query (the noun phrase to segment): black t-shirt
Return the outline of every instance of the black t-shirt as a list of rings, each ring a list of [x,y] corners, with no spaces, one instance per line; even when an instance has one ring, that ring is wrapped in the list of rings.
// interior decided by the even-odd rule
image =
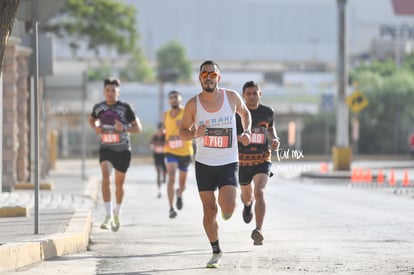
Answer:
[[[103,132],[101,135],[100,146],[103,148],[109,148],[115,151],[119,151],[130,150],[130,140],[129,133],[125,132],[119,133],[116,132],[114,126],[116,120],[120,121],[123,124],[128,124],[137,119],[136,118],[135,114],[130,105],[122,101],[118,101],[112,105],[107,105],[105,101],[103,101],[94,105],[91,115],[94,118],[99,119]]]
[[[258,108],[250,111],[252,119],[252,128],[251,143],[247,146],[243,146],[240,142],[238,143],[239,155],[239,161],[241,166],[246,166],[257,165],[262,163],[266,161],[271,161],[271,152],[270,143],[268,137],[268,128],[272,128],[274,123],[274,113],[273,109],[265,105],[259,104]],[[236,113],[237,133],[239,136],[244,130],[242,126],[240,117]]]

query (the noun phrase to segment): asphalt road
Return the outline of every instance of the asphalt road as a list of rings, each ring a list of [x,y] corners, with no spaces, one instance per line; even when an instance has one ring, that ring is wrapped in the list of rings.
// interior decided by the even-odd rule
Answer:
[[[286,176],[292,174],[288,169],[272,178],[266,190],[268,207],[263,231],[265,238],[263,246],[253,246],[250,234],[255,224],[244,224],[241,217],[241,202],[230,221],[223,221],[219,216],[220,242],[224,255],[221,266],[218,270],[205,269],[205,265],[211,255],[211,249],[202,226],[201,205],[195,185],[193,167],[189,173],[188,188],[184,194],[184,206],[175,219],[168,219],[168,205],[166,196],[160,199],[156,198],[155,176],[151,165],[141,165],[131,168],[125,187],[125,198],[120,231],[116,233],[98,228],[104,216],[102,203],[98,204],[94,213],[94,222],[91,238],[90,252],[62,257],[34,265],[9,274],[189,274],[281,274],[414,274],[414,199],[410,196],[396,195],[383,188],[350,188],[346,182],[338,182],[302,180]]]

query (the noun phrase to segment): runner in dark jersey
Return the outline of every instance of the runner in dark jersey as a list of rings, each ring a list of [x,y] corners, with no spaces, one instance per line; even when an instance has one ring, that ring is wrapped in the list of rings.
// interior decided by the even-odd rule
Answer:
[[[161,183],[166,182],[166,175],[167,169],[166,167],[164,147],[165,145],[165,133],[163,123],[158,123],[157,132],[152,136],[150,144],[153,152],[154,165],[156,169],[157,179],[158,194],[158,198],[161,198],[162,193],[161,192]]]
[[[274,113],[272,108],[259,103],[262,92],[259,84],[253,81],[249,81],[244,84],[243,89],[243,97],[252,117],[252,130],[250,144],[245,146],[240,142],[238,142],[239,156],[239,180],[241,188],[241,197],[244,205],[243,214],[243,220],[249,224],[253,217],[252,210],[253,201],[256,201],[255,205],[256,227],[252,232],[251,237],[254,241],[254,245],[262,245],[264,238],[262,232],[262,228],[266,207],[264,195],[264,190],[269,178],[272,174],[270,170],[272,164],[271,159],[271,150],[278,150],[279,142],[274,125]],[[240,117],[236,116],[238,136],[243,132]]]
[[[106,217],[101,226],[102,230],[111,228],[114,232],[118,231],[120,224],[119,220],[124,192],[123,185],[127,170],[130,164],[131,156],[130,140],[129,133],[139,133],[142,129],[140,121],[136,116],[129,104],[118,100],[120,92],[120,83],[119,79],[113,78],[104,79],[104,93],[105,100],[95,105],[89,118],[89,124],[100,138],[99,160],[102,173],[102,195],[106,212]],[[115,168],[115,187],[116,207],[112,210],[110,181],[111,181],[112,168]]]

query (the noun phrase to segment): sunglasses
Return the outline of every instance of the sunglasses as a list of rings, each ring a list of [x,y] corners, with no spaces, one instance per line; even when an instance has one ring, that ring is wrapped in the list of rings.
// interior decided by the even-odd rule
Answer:
[[[219,75],[214,71],[209,72],[205,71],[201,71],[203,72],[200,72],[200,76],[204,78],[206,78],[210,75],[211,78],[215,78]]]

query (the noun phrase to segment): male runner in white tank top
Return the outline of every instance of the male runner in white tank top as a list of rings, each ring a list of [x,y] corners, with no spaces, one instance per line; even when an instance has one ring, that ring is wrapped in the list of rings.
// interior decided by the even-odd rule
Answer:
[[[215,192],[218,187],[218,203],[221,209],[223,220],[229,219],[235,210],[238,182],[238,156],[236,122],[235,117],[236,111],[240,116],[244,131],[239,139],[244,145],[248,145],[250,141],[251,127],[251,118],[250,113],[239,94],[235,91],[219,88],[220,74],[219,67],[214,61],[208,60],[201,65],[199,79],[203,90],[197,95],[191,98],[186,104],[180,130],[181,139],[187,140],[196,139],[195,169],[198,189],[203,206],[203,224],[214,254],[206,266],[213,268],[218,267],[222,254],[219,244],[218,231],[218,224],[216,218],[218,210]]]

